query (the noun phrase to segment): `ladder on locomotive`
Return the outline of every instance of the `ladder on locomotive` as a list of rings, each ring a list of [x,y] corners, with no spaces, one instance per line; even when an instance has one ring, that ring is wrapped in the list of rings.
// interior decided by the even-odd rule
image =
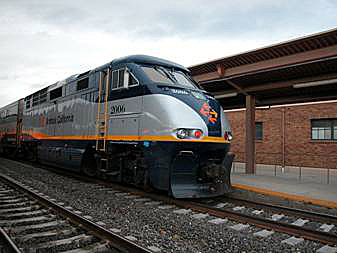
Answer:
[[[99,82],[98,105],[98,109],[96,119],[96,151],[101,152],[105,152],[107,147],[107,143],[108,123],[109,119],[108,106],[109,84],[109,79],[110,72],[108,68],[106,71],[101,71],[99,75]]]

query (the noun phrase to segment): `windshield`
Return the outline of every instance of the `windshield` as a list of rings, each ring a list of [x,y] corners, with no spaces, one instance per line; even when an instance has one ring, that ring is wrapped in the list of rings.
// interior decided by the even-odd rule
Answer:
[[[151,80],[155,82],[159,82],[171,84],[174,84],[173,80],[168,77],[162,70],[156,69],[152,67],[142,67],[142,68],[145,73]]]
[[[152,81],[156,82],[160,82],[170,84],[178,84],[178,85],[187,87],[192,88],[197,88],[195,84],[182,72],[181,71],[171,70],[161,67],[156,66],[154,67],[148,67],[142,66],[144,67],[141,67],[145,73]]]

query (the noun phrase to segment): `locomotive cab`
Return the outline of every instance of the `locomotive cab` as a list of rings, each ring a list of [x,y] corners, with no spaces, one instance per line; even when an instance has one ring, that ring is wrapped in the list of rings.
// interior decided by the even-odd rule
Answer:
[[[221,195],[231,190],[230,171],[234,155],[229,152],[231,133],[227,119],[220,105],[210,94],[199,88],[198,84],[192,80],[187,69],[179,65],[164,61],[151,63],[145,62],[136,64],[133,69],[144,88],[144,94],[142,98],[142,113],[139,123],[139,135],[143,143],[142,148],[144,156],[144,164],[149,183],[156,189],[168,190],[175,198],[202,197],[208,197]]]

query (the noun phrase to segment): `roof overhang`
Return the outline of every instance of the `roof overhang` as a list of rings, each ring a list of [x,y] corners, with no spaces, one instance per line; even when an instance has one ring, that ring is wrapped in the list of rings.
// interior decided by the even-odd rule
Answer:
[[[336,85],[337,83],[337,29],[298,39],[229,57],[219,59],[190,67],[193,78],[201,84],[204,89],[214,94],[219,100],[225,109],[229,109],[245,107],[245,96],[250,95],[255,96],[257,105],[273,105],[291,103],[310,102],[324,100],[337,99]]]

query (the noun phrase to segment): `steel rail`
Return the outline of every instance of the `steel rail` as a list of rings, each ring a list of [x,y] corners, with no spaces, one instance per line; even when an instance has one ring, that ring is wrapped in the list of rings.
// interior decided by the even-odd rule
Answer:
[[[211,207],[207,205],[194,202],[187,202],[183,207],[188,208],[198,212],[207,213],[214,216],[222,218],[227,218],[244,223],[249,223],[259,227],[267,229],[271,229],[278,232],[285,233],[311,240],[318,241],[326,244],[333,245],[337,245],[337,234],[330,233],[311,229],[294,225],[288,223],[266,219],[256,216],[254,216],[227,210],[220,210],[214,207]]]
[[[63,217],[78,225],[87,230],[96,236],[102,239],[107,240],[112,247],[126,253],[151,253],[151,251],[126,239],[119,235],[110,231],[103,227],[89,220],[84,218],[73,212],[53,202],[42,196],[37,193],[30,190],[24,186],[19,182],[5,175],[0,174],[0,178],[10,185],[31,196],[35,199],[41,204],[47,208],[50,208],[58,214]]]
[[[4,239],[6,244],[10,249],[9,249],[10,251],[9,252],[17,253],[21,253],[21,252],[15,244],[8,235],[1,227],[0,229],[0,236]]]
[[[271,210],[277,211],[281,211],[284,213],[289,214],[294,216],[298,216],[310,219],[310,220],[320,222],[324,221],[324,222],[332,224],[337,225],[337,216],[328,214],[311,211],[303,209],[293,208],[288,207],[274,204],[270,204],[262,202],[257,201],[249,200],[233,197],[226,197],[226,199],[228,199],[234,202],[241,203],[242,203],[248,206],[252,206],[262,208],[267,208]]]
[[[182,208],[189,209],[193,211],[203,213],[207,213],[210,215],[221,218],[228,218],[235,221],[244,223],[248,223],[254,225],[258,227],[292,235],[297,237],[301,237],[310,240],[318,241],[333,246],[337,244],[337,234],[321,231],[315,230],[308,228],[294,225],[284,222],[271,220],[252,215],[250,215],[234,212],[236,211],[223,210],[193,201],[177,199],[175,199],[165,196],[152,193],[145,192],[124,186],[117,185],[117,186],[110,183],[103,182],[104,185],[108,186],[112,186],[116,189],[145,197],[148,197],[158,201],[162,201],[166,203],[175,205]],[[334,218],[326,215],[322,215],[327,217]],[[301,216],[298,212],[297,216]]]

